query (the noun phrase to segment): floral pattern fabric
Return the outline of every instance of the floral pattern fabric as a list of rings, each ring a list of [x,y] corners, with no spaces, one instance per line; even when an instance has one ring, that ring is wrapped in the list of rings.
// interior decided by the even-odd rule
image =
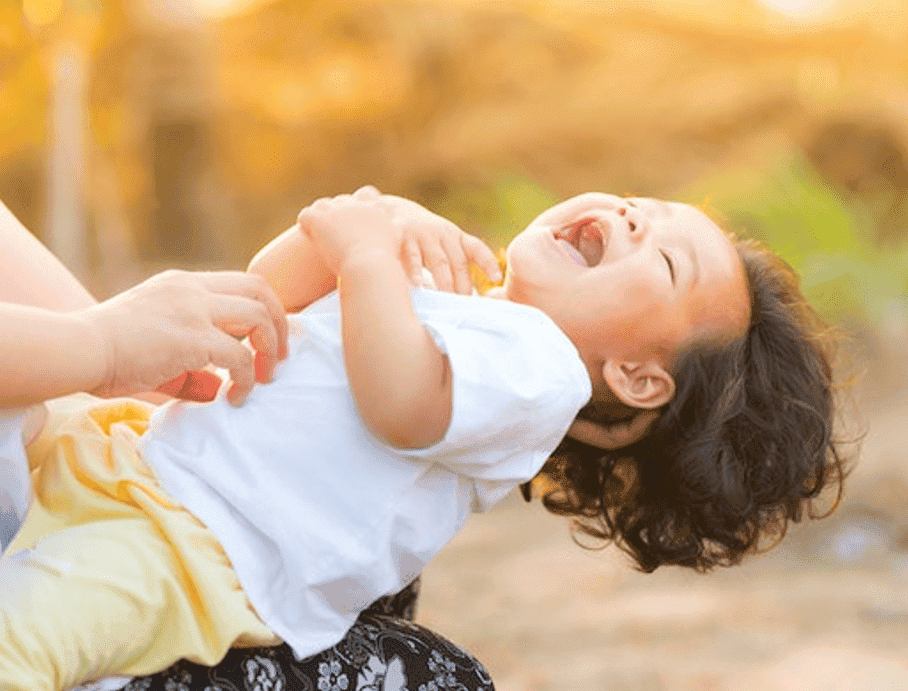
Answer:
[[[233,649],[218,666],[210,668],[183,661],[156,675],[134,679],[122,691],[494,691],[492,680],[482,664],[465,651],[433,632],[413,622],[419,587],[419,579],[398,594],[379,600],[364,612],[342,640],[330,649],[299,661],[287,645],[265,648]]]

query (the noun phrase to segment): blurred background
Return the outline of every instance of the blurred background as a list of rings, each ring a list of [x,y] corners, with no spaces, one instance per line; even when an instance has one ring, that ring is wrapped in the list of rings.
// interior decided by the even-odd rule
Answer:
[[[425,574],[421,620],[473,651],[489,666],[499,691],[638,690],[908,689],[908,314],[908,2],[904,0],[613,0],[609,2],[477,0],[0,0],[0,199],[102,299],[164,267],[239,268],[311,200],[367,184],[417,200],[499,247],[553,201],[591,190],[677,199],[703,205],[723,219],[728,230],[766,240],[802,274],[806,294],[848,338],[846,431],[865,438],[840,511],[824,521],[796,527],[778,549],[739,568],[704,576],[665,569],[648,576],[635,573],[616,549],[587,553],[571,544],[566,523],[514,498],[474,522]]]

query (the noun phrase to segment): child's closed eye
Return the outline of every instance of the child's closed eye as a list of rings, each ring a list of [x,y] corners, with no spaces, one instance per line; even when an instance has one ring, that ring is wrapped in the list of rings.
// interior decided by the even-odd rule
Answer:
[[[665,250],[659,250],[665,259],[673,285],[675,282],[676,273],[674,263],[669,253]]]

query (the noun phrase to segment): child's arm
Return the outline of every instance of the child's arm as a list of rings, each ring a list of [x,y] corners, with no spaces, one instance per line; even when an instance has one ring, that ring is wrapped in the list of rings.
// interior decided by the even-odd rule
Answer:
[[[336,273],[328,268],[316,250],[312,240],[300,231],[299,225],[295,225],[271,241],[257,253],[248,266],[248,271],[262,276],[269,283],[287,312],[297,312],[332,290],[336,287]]]
[[[327,267],[339,276],[344,357],[352,391],[363,420],[375,435],[397,448],[423,448],[441,440],[451,420],[452,397],[450,367],[447,359],[417,318],[410,295],[411,283],[400,261],[401,232],[388,209],[378,199],[346,196],[320,200],[300,213],[300,227],[313,244]]]
[[[367,186],[354,193],[353,197],[378,203],[392,213],[402,234],[399,255],[413,284],[422,285],[424,267],[430,271],[439,290],[469,294],[472,289],[469,267],[471,262],[477,264],[494,282],[501,279],[496,256],[481,240],[465,233],[455,224],[412,201],[389,195],[380,195],[376,189]],[[323,260],[312,241],[297,225],[275,238],[259,251],[249,264],[248,270],[265,278],[277,294],[287,312],[299,311],[336,287],[336,273]]]

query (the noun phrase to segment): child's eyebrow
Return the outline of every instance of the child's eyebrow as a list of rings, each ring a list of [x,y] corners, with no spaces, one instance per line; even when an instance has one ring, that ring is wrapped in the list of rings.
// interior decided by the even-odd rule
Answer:
[[[672,208],[670,204],[663,200],[652,198],[634,198],[637,203],[632,204],[635,206],[640,206],[639,202],[644,202],[648,204],[656,211],[663,215],[670,215],[672,212]],[[627,200],[630,205],[632,200]]]

